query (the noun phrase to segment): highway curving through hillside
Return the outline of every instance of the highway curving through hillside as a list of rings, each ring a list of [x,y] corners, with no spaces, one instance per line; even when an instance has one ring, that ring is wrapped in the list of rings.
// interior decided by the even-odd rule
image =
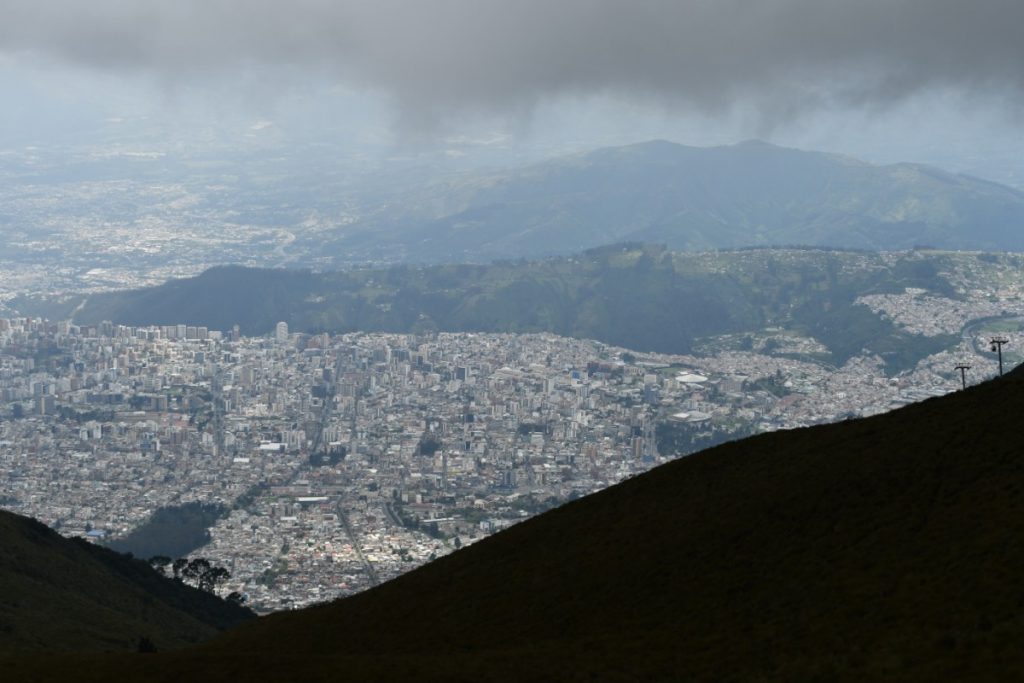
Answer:
[[[972,349],[976,354],[987,357],[991,352],[987,341],[979,341],[978,331],[984,327],[994,322],[1016,322],[1024,324],[1024,316],[1016,315],[1006,315],[1004,316],[994,316],[972,320],[965,325],[962,331],[962,336],[965,341],[969,341]]]

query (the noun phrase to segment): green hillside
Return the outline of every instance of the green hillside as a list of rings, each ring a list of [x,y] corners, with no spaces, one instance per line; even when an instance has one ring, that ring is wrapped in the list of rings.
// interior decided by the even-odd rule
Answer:
[[[830,349],[832,362],[839,364],[866,349],[883,356],[892,372],[912,365],[919,359],[955,343],[955,337],[916,337],[904,333],[887,320],[854,303],[863,293],[900,292],[910,285],[948,296],[957,296],[943,273],[949,271],[948,255],[934,252],[914,252],[893,256],[868,253],[809,250],[760,250],[699,253],[674,252],[657,246],[616,245],[569,257],[477,265],[406,266],[315,274],[303,271],[263,270],[234,267],[213,268],[200,276],[141,290],[92,295],[74,318],[81,325],[107,320],[134,325],[187,323],[226,331],[238,323],[245,334],[268,333],[279,319],[288,322],[291,331],[318,332],[382,331],[403,332],[460,331],[515,332],[547,331],[566,336],[590,338],[641,351],[686,353],[700,337],[759,330],[775,325],[817,338]],[[68,314],[82,299],[69,299],[56,308],[32,301],[14,301],[25,312],[59,317]]]
[[[0,653],[35,651],[134,651],[143,636],[162,650],[203,641],[254,616],[249,610],[230,604],[211,595],[161,576],[144,562],[77,540],[65,539],[41,523],[0,510]]]
[[[1004,251],[1024,251],[1024,193],[1001,185],[916,164],[874,165],[839,155],[780,147],[757,141],[711,148],[690,147],[665,141],[652,141],[620,147],[604,148],[522,168],[466,176],[409,190],[341,232],[309,235],[303,243],[311,253],[330,254],[347,263],[372,258],[407,261],[476,261],[496,258],[548,256],[621,241],[657,242],[688,250],[793,244],[902,251],[924,243],[938,248]]]
[[[78,681],[107,681],[113,672],[134,680],[167,681],[212,679],[351,681],[422,680],[507,681],[577,680],[819,681],[1018,681],[1024,666],[1024,442],[1019,420],[1024,408],[1024,372],[873,418],[757,436],[687,457],[530,520],[365,593],[324,606],[263,618],[199,648],[165,656],[8,661],[9,670],[40,680],[58,680],[70,670],[84,670]]]

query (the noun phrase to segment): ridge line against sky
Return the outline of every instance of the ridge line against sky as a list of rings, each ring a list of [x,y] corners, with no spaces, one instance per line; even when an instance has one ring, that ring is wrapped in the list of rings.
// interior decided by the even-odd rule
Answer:
[[[1024,39],[1024,2],[1013,0],[608,0],[0,0],[0,154],[38,145],[66,158],[72,149],[136,154],[213,153],[215,149],[294,150],[330,145],[336,159],[389,159],[439,153],[464,166],[511,166],[573,152],[660,138],[697,146],[720,145],[757,137],[785,146],[842,153],[882,164],[914,160],[1024,188]]]

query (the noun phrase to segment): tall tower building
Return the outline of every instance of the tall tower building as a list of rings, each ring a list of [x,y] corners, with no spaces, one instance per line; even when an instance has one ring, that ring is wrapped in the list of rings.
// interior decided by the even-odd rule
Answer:
[[[277,323],[275,333],[275,337],[276,341],[281,342],[287,342],[289,334],[287,322],[281,322]]]

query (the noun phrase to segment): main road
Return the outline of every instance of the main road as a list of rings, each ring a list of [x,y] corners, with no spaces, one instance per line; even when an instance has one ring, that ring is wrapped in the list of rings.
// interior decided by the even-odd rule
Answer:
[[[980,342],[977,333],[983,327],[994,322],[1000,322],[1011,321],[1019,323],[1024,323],[1024,316],[1014,315],[1007,315],[1003,316],[992,316],[969,321],[964,327],[962,331],[962,336],[965,341],[969,341],[972,349],[977,355],[985,357],[989,354],[992,353],[987,342]]]

